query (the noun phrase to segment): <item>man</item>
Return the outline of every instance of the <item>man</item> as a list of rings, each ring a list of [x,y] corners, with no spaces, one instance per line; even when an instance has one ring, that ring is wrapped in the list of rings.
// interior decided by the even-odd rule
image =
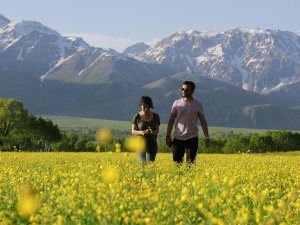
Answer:
[[[182,88],[182,98],[175,101],[172,106],[171,113],[167,128],[166,139],[166,143],[169,147],[173,145],[173,161],[180,164],[183,162],[184,155],[185,153],[185,148],[187,151],[186,159],[188,163],[194,163],[196,156],[198,148],[198,119],[199,119],[204,134],[207,148],[210,144],[210,141],[208,129],[202,105],[199,101],[193,99],[193,94],[195,90],[195,83],[191,81],[183,81]],[[170,137],[174,124],[175,124],[174,138],[172,143],[171,137]]]

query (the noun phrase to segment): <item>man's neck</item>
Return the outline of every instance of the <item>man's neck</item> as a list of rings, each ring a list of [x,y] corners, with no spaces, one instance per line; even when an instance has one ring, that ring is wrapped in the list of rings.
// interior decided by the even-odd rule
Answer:
[[[186,102],[191,102],[193,99],[193,97],[183,97],[183,101]]]

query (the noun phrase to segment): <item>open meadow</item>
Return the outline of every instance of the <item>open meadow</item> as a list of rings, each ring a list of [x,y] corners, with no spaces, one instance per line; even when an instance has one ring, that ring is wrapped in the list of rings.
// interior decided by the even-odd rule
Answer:
[[[103,128],[116,129],[124,131],[128,131],[131,130],[131,121],[123,121],[111,120],[97,119],[80,117],[60,116],[46,116],[45,114],[44,118],[47,118],[52,120],[54,124],[56,124],[61,128],[79,128],[90,127]],[[266,130],[262,129],[238,128],[216,127],[210,127],[210,130],[212,134],[218,135],[218,133],[227,132],[232,132],[236,134],[245,134],[254,133],[261,134],[266,132]],[[165,130],[167,125],[165,124],[161,124],[161,129]]]
[[[173,165],[171,153],[159,153],[156,162],[143,167],[139,165],[135,153],[24,153],[20,152],[10,153],[0,152],[0,224],[220,224],[300,224],[300,152],[264,154],[198,154],[196,165],[189,167],[184,166],[180,167]]]
[[[106,128],[114,130],[117,130],[130,133],[131,129],[131,121],[123,121],[111,120],[97,119],[80,117],[58,116],[46,116],[45,114],[44,118],[51,119],[54,124],[58,125],[59,128],[64,130],[67,129],[71,130],[74,129],[95,128],[96,129],[102,128]],[[241,135],[256,134],[263,134],[268,130],[262,129],[240,128],[218,127],[209,127],[210,137],[219,137],[225,134]],[[164,135],[166,130],[167,124],[161,124],[160,129],[160,135]],[[200,128],[200,135],[202,135],[202,131]]]

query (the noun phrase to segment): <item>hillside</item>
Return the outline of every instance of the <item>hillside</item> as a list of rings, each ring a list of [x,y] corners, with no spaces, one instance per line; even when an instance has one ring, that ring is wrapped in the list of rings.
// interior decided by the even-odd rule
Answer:
[[[164,38],[152,46],[139,43],[128,48],[122,53],[109,49],[91,47],[81,37],[66,37],[37,21],[11,21],[1,15],[0,34],[0,98],[13,98],[23,101],[26,108],[33,114],[40,114],[130,121],[132,117],[139,109],[138,102],[141,95],[148,95],[153,98],[155,109],[159,114],[163,123],[167,122],[173,101],[181,97],[180,91],[182,80],[193,80],[196,84],[195,98],[203,103],[209,126],[279,129],[300,129],[299,85],[300,75],[300,37],[291,32],[263,29],[242,29],[236,28],[217,33],[210,33],[198,31],[181,31]]]

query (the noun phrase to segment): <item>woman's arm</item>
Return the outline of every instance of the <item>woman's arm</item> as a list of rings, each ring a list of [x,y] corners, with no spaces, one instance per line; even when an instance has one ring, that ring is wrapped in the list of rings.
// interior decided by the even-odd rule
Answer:
[[[134,124],[132,124],[132,131],[131,131],[133,135],[144,135],[145,133],[145,131],[139,131],[137,126]]]
[[[145,134],[156,134],[156,136],[159,132],[159,125],[156,125],[156,126],[155,130],[149,129],[148,128],[145,132]]]

